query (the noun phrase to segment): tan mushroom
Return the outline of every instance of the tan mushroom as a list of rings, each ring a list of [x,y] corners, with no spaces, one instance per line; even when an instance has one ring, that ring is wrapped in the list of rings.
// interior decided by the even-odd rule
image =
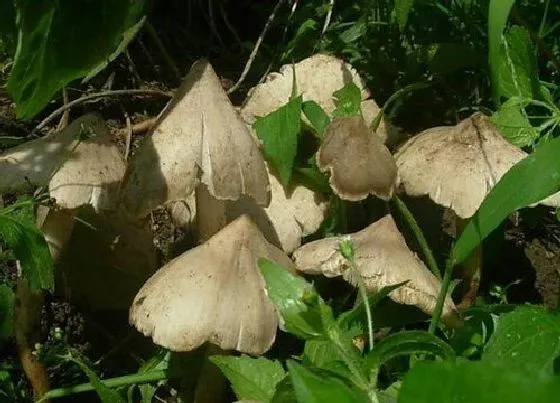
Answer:
[[[269,201],[268,179],[264,163],[258,144],[230,102],[210,64],[205,59],[195,63],[170,102],[158,119],[154,132],[139,148],[133,158],[123,190],[124,202],[130,212],[137,216],[144,216],[153,209],[168,202],[188,199],[199,183],[204,184],[212,196],[219,200],[236,200],[243,195],[248,195],[262,205],[267,205]]]
[[[362,230],[349,235],[354,244],[356,265],[368,291],[376,292],[383,287],[407,281],[409,282],[393,291],[390,296],[395,302],[416,306],[429,314],[433,313],[440,288],[440,283],[409,248],[390,215],[388,215]],[[297,270],[309,274],[320,274],[330,277],[341,276],[351,284],[356,285],[356,279],[349,269],[346,261],[339,250],[339,242],[346,237],[332,237],[308,243],[294,252],[295,265]],[[444,315],[450,315],[455,309],[452,300],[448,297],[445,302],[443,311]]]
[[[369,99],[370,95],[358,73],[351,65],[336,57],[324,54],[316,54],[293,65],[289,64],[283,66],[278,73],[270,73],[264,82],[252,89],[240,111],[245,121],[251,124],[259,117],[263,117],[287,103],[292,93],[293,85],[293,74],[295,69],[297,92],[302,95],[304,101],[311,100],[317,102],[330,116],[336,107],[333,98],[333,92],[343,88],[347,83],[353,82],[360,88],[362,96],[361,108],[365,121],[369,124],[375,119],[380,110],[374,100]],[[397,130],[382,119],[376,134],[384,142],[394,143],[393,139],[397,134]]]
[[[317,164],[321,171],[330,171],[330,184],[335,193],[342,199],[353,201],[364,200],[369,194],[373,194],[384,200],[389,200],[392,196],[397,177],[397,170],[395,162],[387,147],[370,131],[363,118],[359,116],[351,117],[335,117],[329,125],[324,139],[317,154]]]
[[[225,350],[235,350],[252,354],[261,354],[269,349],[275,338],[278,319],[274,305],[268,299],[265,292],[265,284],[256,261],[262,257],[273,260],[287,268],[291,268],[291,261],[283,252],[269,243],[248,216],[241,216],[200,246],[188,251],[171,261],[150,278],[138,293],[130,310],[130,321],[139,331],[153,339],[155,343],[176,351],[188,351],[196,348],[207,341]]]

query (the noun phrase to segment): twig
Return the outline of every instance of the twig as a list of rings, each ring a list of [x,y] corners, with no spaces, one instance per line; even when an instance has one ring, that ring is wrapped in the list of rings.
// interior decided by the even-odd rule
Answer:
[[[180,82],[182,78],[180,71],[167,51],[164,45],[159,36],[155,30],[152,24],[148,21],[146,21],[145,25],[150,35],[154,41],[156,45],[162,54],[165,61],[173,72],[177,80]]]
[[[59,122],[57,129],[58,131],[62,130],[68,125],[69,119],[69,112],[67,108],[63,113],[60,121]],[[69,101],[69,99],[68,92],[66,87],[65,86],[62,90],[63,105],[67,105]]]
[[[276,14],[282,5],[284,4],[285,0],[279,0],[275,6],[272,12],[269,16],[267,21],[261,33],[258,38],[246,64],[237,82],[228,90],[228,94],[230,94],[237,90],[246,78],[247,75],[252,65],[265,36],[269,29],[276,16]]]
[[[125,151],[124,160],[128,162],[128,158],[130,150],[132,137],[133,133],[131,125],[131,121],[129,115],[125,110],[124,112],[126,124],[126,134]]]
[[[142,134],[150,131],[154,126],[157,121],[157,117],[152,117],[131,125],[130,128],[133,134]],[[127,136],[128,132],[128,127],[119,129],[114,132],[114,136],[122,137]]]
[[[104,91],[84,96],[72,101],[67,104],[60,107],[47,116],[39,125],[32,130],[32,134],[33,134],[42,129],[52,121],[52,120],[65,111],[75,106],[89,101],[96,100],[101,98],[118,96],[131,95],[159,96],[172,97],[171,93],[160,90],[134,89],[124,89],[122,90],[118,90]]]

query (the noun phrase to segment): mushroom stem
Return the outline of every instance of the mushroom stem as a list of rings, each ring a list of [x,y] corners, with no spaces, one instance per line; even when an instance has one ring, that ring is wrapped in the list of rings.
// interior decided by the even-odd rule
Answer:
[[[461,309],[467,309],[474,305],[479,288],[481,276],[482,258],[482,246],[480,243],[473,251],[465,261],[458,266],[462,269],[461,276],[465,284],[465,292],[462,297],[461,302],[457,305]],[[456,239],[460,236],[469,221],[456,216]]]
[[[208,359],[212,355],[231,355],[229,353],[212,344],[208,344],[204,353],[204,359],[200,374],[197,380],[194,401],[194,403],[216,403],[224,401],[226,382],[226,378],[217,366]]]
[[[219,200],[212,196],[205,185],[201,184],[196,188],[196,230],[197,242],[201,244],[209,239],[220,230],[225,227],[227,223],[226,206],[227,201]]]
[[[414,234],[423,253],[427,264],[430,270],[438,280],[441,280],[441,274],[432,251],[422,231],[413,215],[404,202],[395,194],[392,199],[394,203]]]

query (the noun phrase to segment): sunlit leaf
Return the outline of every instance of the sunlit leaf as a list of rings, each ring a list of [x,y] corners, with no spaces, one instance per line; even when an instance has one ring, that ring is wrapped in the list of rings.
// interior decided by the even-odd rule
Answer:
[[[335,91],[333,94],[335,101],[336,108],[333,112],[333,116],[361,116],[361,92],[357,85],[353,82],[350,82],[339,90]]]
[[[415,0],[395,0],[395,4],[394,9],[396,17],[400,31],[403,31],[406,26],[408,19],[409,14],[414,6]]]
[[[509,16],[510,11],[516,0],[490,0],[489,4],[488,21],[488,35],[489,61],[492,79],[492,84],[495,97],[498,97],[498,88],[499,76],[498,70],[501,66],[500,50],[501,38]]]
[[[512,97],[502,104],[498,110],[492,115],[491,120],[503,136],[511,143],[519,147],[523,147],[533,145],[539,136],[539,131],[531,125],[525,113],[524,109],[526,102],[520,98],[516,97]]]

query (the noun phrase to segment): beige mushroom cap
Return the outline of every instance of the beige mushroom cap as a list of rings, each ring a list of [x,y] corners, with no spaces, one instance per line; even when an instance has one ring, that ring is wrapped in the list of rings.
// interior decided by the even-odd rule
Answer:
[[[395,161],[387,148],[370,130],[362,117],[358,116],[350,117],[335,117],[329,125],[322,144],[317,154],[317,163],[321,171],[330,171],[330,184],[335,193],[341,198],[352,201],[364,200],[370,193],[388,201],[392,196],[397,178],[397,169]]]
[[[268,243],[256,226],[247,216],[241,216],[202,245],[184,253],[167,264],[148,280],[136,296],[130,310],[130,321],[142,333],[153,338],[155,343],[176,351],[191,351],[207,341],[225,350],[233,349],[252,354],[261,354],[269,349],[275,339],[278,317],[274,306],[265,294],[265,283],[257,264],[258,259],[262,257],[275,261],[287,268],[291,268],[292,262],[282,251]]]
[[[410,139],[396,154],[397,164],[401,183],[406,193],[412,196],[428,195],[434,202],[452,209],[460,218],[469,218],[474,214],[490,190],[511,167],[524,158],[527,154],[504,139],[487,117],[480,113],[476,113],[455,126],[431,128]]]
[[[349,235],[354,244],[355,262],[368,291],[376,292],[383,287],[407,281],[409,282],[393,291],[389,296],[396,302],[416,306],[429,314],[433,313],[440,288],[440,283],[436,278],[407,246],[403,236],[398,230],[391,216],[387,215],[363,230]],[[293,253],[297,270],[310,274],[322,274],[328,277],[342,276],[345,280],[355,285],[355,279],[347,266],[346,261],[339,251],[339,243],[345,237],[332,237],[308,243]],[[452,300],[448,297],[445,302],[443,313],[447,315],[456,310]]]
[[[113,209],[117,204],[120,184],[126,171],[124,161],[117,148],[111,141],[108,130],[103,119],[95,114],[88,114],[75,120],[65,129],[51,136],[34,140],[13,148],[0,156],[0,192],[15,192],[27,190],[30,183],[39,186],[48,186],[51,195],[60,207],[67,209],[73,209],[89,204],[97,211],[103,209]]]
[[[127,207],[134,215],[143,216],[154,208],[167,202],[186,199],[200,182],[206,185],[213,196],[221,200],[236,200],[243,194],[253,197],[259,204],[267,205],[269,201],[268,177],[258,143],[232,105],[222,87],[219,79],[208,62],[202,59],[194,63],[189,73],[171,101],[158,119],[154,133],[139,148],[133,159],[124,188],[124,200]]]
[[[351,65],[336,57],[324,54],[316,54],[295,64],[296,82],[298,94],[302,95],[304,101],[312,100],[318,103],[328,114],[332,114],[336,106],[333,99],[333,92],[337,91],[350,82],[354,82],[362,92],[362,101],[361,108],[365,120],[370,123],[374,120],[380,110],[374,100],[368,99],[370,95],[358,73]],[[241,114],[247,123],[253,124],[257,117],[263,117],[287,103],[292,93],[293,83],[293,64],[288,64],[281,67],[280,72],[269,73],[265,81],[251,90],[246,101],[240,110]],[[376,133],[383,142],[387,142],[389,128],[383,118]]]

